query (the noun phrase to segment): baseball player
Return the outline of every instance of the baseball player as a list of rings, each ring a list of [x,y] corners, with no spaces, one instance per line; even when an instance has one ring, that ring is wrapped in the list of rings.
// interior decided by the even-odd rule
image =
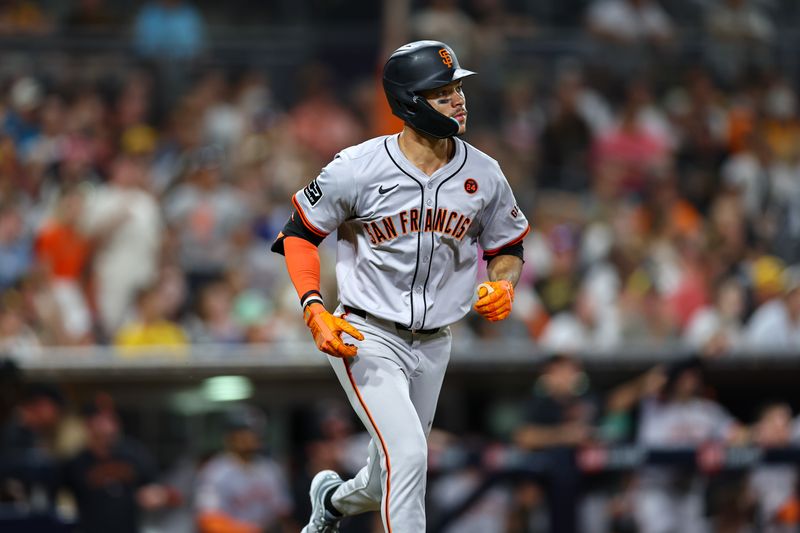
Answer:
[[[292,197],[294,212],[271,249],[284,254],[290,276],[299,295],[304,315],[318,348],[326,354],[351,404],[372,437],[367,465],[352,479],[345,482],[333,471],[318,472],[311,484],[312,515],[303,533],[336,532],[340,517],[379,509],[386,532],[407,533],[425,532],[426,442],[451,349],[450,325],[468,312],[476,290],[478,247],[482,248],[489,279],[477,286],[475,310],[493,322],[508,317],[522,264],[522,240],[530,229],[497,162],[457,137],[466,130],[467,109],[461,80],[476,73],[461,68],[451,47],[438,41],[419,41],[402,46],[391,55],[384,67],[383,84],[392,112],[406,122],[400,134],[378,137],[339,152],[312,182]],[[332,231],[337,231],[337,281],[340,304],[333,314],[327,310],[319,291],[320,265],[317,246]]]

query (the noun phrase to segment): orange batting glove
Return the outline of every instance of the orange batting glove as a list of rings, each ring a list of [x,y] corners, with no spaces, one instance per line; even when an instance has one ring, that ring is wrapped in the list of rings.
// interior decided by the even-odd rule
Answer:
[[[347,321],[328,312],[321,303],[314,302],[305,307],[304,314],[305,322],[311,331],[315,342],[319,350],[332,356],[341,358],[352,357],[358,353],[355,345],[344,343],[341,338],[342,331],[359,340],[363,340],[364,336]]]
[[[477,289],[479,298],[475,304],[474,309],[490,321],[499,321],[508,317],[511,311],[514,294],[513,286],[509,280],[501,280],[499,281],[489,281],[480,284]]]

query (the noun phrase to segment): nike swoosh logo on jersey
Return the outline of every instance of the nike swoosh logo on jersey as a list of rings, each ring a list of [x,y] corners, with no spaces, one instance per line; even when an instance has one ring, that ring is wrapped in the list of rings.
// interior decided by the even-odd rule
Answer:
[[[393,190],[399,186],[399,184],[395,184],[394,186],[384,189],[383,186],[380,186],[378,192],[381,194],[385,194]]]

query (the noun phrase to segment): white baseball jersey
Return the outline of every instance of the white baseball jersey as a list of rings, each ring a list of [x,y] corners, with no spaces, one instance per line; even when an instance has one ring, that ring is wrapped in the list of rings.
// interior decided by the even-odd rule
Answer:
[[[462,318],[470,309],[477,273],[478,244],[489,257],[503,248],[520,242],[530,230],[527,220],[516,204],[511,188],[496,161],[460,139],[455,139],[455,156],[444,166],[429,177],[405,158],[398,144],[398,135],[375,138],[340,152],[311,183],[292,198],[306,228],[322,238],[338,228],[338,244],[336,269],[339,297],[343,304],[365,310],[381,318],[403,324],[412,329],[430,329],[448,325]]]
[[[236,520],[263,527],[272,527],[278,523],[279,518],[290,514],[292,507],[288,487],[281,469],[278,464],[268,458],[259,458],[248,464],[243,463],[229,454],[224,453],[215,457],[205,465],[199,475],[196,504],[197,509],[201,512],[218,512],[223,513]]]

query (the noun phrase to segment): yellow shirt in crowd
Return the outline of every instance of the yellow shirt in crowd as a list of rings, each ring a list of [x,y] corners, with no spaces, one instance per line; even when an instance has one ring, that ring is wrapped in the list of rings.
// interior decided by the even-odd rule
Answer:
[[[188,342],[185,332],[177,325],[167,320],[164,320],[149,324],[135,322],[121,328],[115,338],[114,344],[126,354],[139,354],[147,351],[151,352],[158,351],[172,355],[185,353]]]

